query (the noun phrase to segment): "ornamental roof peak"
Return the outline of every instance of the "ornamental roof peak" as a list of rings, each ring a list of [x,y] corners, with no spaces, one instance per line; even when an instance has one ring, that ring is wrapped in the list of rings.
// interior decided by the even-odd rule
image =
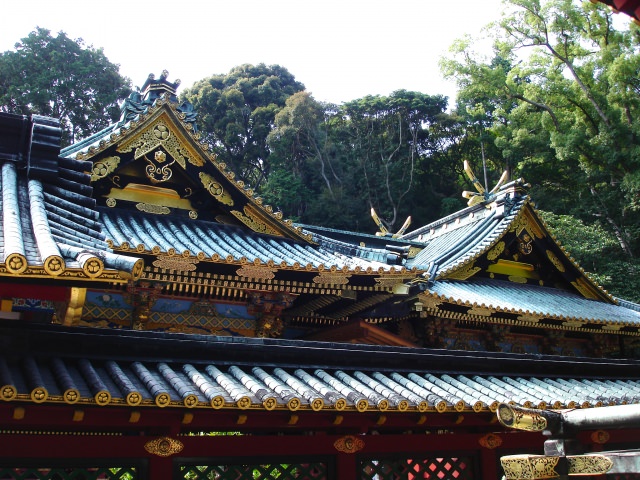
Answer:
[[[149,74],[145,82],[140,90],[144,100],[147,101],[152,101],[167,93],[170,98],[175,98],[177,89],[182,82],[177,78],[174,83],[167,80],[169,73],[167,70],[163,70],[158,80],[153,73]]]

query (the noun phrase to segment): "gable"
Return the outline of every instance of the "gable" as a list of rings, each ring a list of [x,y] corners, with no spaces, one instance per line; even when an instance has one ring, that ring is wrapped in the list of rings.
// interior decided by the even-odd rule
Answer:
[[[94,194],[99,206],[124,208],[162,215],[170,214],[185,218],[206,220],[227,224],[237,225],[254,232],[278,236],[308,243],[310,238],[288,220],[282,220],[282,212],[275,212],[271,206],[263,205],[261,199],[255,196],[254,191],[243,183],[208,151],[208,146],[200,141],[191,124],[184,121],[185,116],[179,110],[178,104],[163,98],[158,99],[134,120],[110,131],[106,130],[74,153],[76,159],[92,161],[91,174]]]
[[[504,280],[516,283],[543,286],[569,291],[588,299],[614,303],[614,299],[593,281],[557,241],[528,199],[523,204],[518,213],[499,234],[474,255],[470,256],[454,268],[439,272],[438,279],[466,280],[471,278],[478,279],[493,279]]]

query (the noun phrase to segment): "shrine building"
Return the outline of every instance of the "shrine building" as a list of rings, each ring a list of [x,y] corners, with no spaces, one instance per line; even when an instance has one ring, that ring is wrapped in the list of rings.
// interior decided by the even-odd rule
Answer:
[[[640,306],[611,295],[597,284],[560,244],[539,215],[522,179],[512,179],[472,195],[468,207],[430,224],[396,233],[365,234],[294,223],[267,204],[211,153],[199,136],[194,108],[176,97],[177,84],[163,75],[152,76],[123,103],[120,120],[97,133],[60,151],[60,125],[56,119],[0,114],[0,443],[0,478],[7,479],[255,479],[480,479],[501,478],[500,456],[542,451],[542,433],[510,430],[497,422],[495,411],[501,403],[537,409],[590,409],[640,401]],[[581,433],[585,450],[624,448],[637,440],[638,429]]]

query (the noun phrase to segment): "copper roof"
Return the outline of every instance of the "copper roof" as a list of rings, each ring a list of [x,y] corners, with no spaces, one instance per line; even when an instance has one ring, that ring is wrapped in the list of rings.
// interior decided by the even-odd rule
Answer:
[[[0,398],[5,401],[110,406],[273,410],[438,412],[493,411],[500,402],[540,408],[572,408],[640,402],[640,380],[636,377],[638,364],[631,361],[607,361],[575,358],[570,361],[556,357],[477,353],[307,342],[173,335],[171,340],[165,335],[131,331],[118,333],[67,328],[33,330],[0,323],[5,339],[22,339],[20,349],[5,343],[0,360]]]

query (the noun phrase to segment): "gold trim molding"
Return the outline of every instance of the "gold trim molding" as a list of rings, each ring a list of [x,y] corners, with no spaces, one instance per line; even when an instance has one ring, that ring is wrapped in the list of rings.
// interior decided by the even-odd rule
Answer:
[[[63,324],[67,326],[77,324],[81,317],[86,298],[87,289],[85,288],[72,287],[70,297]]]

